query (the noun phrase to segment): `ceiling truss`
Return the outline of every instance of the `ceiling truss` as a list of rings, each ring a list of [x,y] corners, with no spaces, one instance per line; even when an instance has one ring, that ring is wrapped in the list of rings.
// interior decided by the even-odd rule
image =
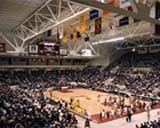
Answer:
[[[133,8],[134,8],[134,12],[130,11],[128,11],[124,9],[114,6],[104,3],[103,4],[103,0],[70,0],[70,1],[78,3],[84,5],[91,7],[97,8],[99,9],[106,10],[119,14],[132,17],[139,20],[143,20],[151,23],[158,24],[160,25],[160,21],[150,17],[150,15],[149,17],[150,11],[153,5],[155,4],[156,0],[130,0],[131,3]]]
[[[90,7],[106,10],[123,15],[129,16],[137,19],[147,21],[151,23],[158,24],[160,24],[160,21],[150,17],[149,14],[151,7],[155,4],[156,0],[130,0],[131,3],[134,10],[133,12],[122,9],[118,7],[112,6],[107,4],[103,4],[104,0],[52,0],[46,0],[46,3],[44,4],[36,11],[29,17],[18,26],[17,26],[13,32],[14,38],[13,42],[9,41],[6,36],[2,34],[3,39],[17,52],[23,52],[26,47],[26,42],[29,41],[34,40],[34,38],[42,33],[52,29],[56,30],[57,27],[67,21],[81,14],[90,10]],[[141,30],[143,26],[146,22],[141,21],[141,22],[138,23],[137,27],[133,27],[133,29],[129,28],[126,28],[130,26],[128,26],[124,29],[120,30],[116,28],[112,29],[108,28],[104,28],[103,33],[95,36],[89,35],[91,38],[90,42],[85,43],[83,39],[82,39],[77,42],[84,42],[83,45],[85,47],[90,47],[95,53],[95,50],[92,45],[94,45],[91,42],[98,42],[102,40],[107,40],[113,37],[113,38],[120,37],[131,38],[137,35],[137,31]],[[77,43],[80,44],[76,46],[72,49],[76,52],[78,52],[82,47],[82,43]],[[22,40],[20,47],[16,42],[16,38]],[[143,35],[147,34],[149,33],[141,32]],[[124,30],[126,34],[125,36],[124,34]]]
[[[139,38],[135,38],[131,40],[127,40],[118,44],[117,44],[116,48],[119,50],[133,49],[146,48],[150,48],[155,47],[159,48],[160,46],[160,38],[156,36],[152,35],[146,35],[143,37]]]
[[[76,4],[66,0],[58,0],[57,2],[52,0],[48,0],[45,5],[44,5],[39,9],[30,17],[27,19],[17,27],[14,31],[15,36],[24,41],[26,41],[44,32],[54,28],[67,21],[89,10],[90,9],[82,6],[79,6]]]

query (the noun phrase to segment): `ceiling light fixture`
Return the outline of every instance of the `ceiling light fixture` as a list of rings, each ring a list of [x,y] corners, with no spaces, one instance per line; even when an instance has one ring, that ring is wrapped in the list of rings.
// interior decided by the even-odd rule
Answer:
[[[124,37],[117,37],[119,38],[115,38],[101,41],[92,43],[94,45],[108,43],[110,43],[123,40],[126,38]]]

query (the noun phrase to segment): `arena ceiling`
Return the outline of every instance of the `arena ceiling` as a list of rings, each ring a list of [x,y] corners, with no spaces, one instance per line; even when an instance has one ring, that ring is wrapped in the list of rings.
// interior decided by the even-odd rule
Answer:
[[[3,32],[8,32],[13,30],[29,16],[35,11],[36,11],[36,9],[43,5],[45,2],[45,0],[0,0],[0,31]]]
[[[132,12],[119,8],[119,0],[115,0],[115,4],[114,6],[103,4],[112,1],[110,0],[52,0],[0,0],[0,31],[1,37],[0,42],[6,42],[10,48],[11,47],[13,51],[18,52],[23,52],[27,47],[27,45],[33,43],[38,39],[42,37],[41,34],[46,31],[51,29],[55,30],[55,35],[57,31],[56,28],[63,24],[64,29],[71,33],[73,26],[78,26],[79,20],[79,15],[85,13],[89,16],[89,11],[94,8],[98,9],[101,13],[105,9],[113,12],[105,16],[101,15],[103,20],[102,19],[103,27],[102,34],[95,36],[92,30],[87,32],[90,37],[90,41],[87,46],[94,50],[93,45],[104,42],[102,40],[108,40],[112,38],[126,37],[133,38],[138,35],[143,34],[141,35],[152,34],[150,33],[144,33],[149,31],[148,24],[151,23],[156,24],[160,24],[160,21],[154,19],[154,18],[150,17],[147,11],[157,0],[130,0],[134,11]],[[113,16],[116,14],[130,16],[142,20],[141,22],[135,25],[130,25],[123,28],[123,29],[119,28],[111,29],[115,26],[112,26],[114,22]],[[67,46],[68,49],[74,51],[78,51],[82,46],[86,47],[86,43],[85,44],[82,40],[78,40],[79,44],[74,46],[73,45],[72,41],[70,41],[72,45]],[[54,33],[50,38],[55,39]],[[91,25],[95,22],[87,22]],[[84,37],[87,35],[82,33],[82,36]]]

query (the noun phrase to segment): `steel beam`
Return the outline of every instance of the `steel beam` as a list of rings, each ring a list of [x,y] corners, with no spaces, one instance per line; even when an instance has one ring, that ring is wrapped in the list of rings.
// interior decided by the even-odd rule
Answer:
[[[73,14],[75,13],[70,3],[68,1],[67,4]]]
[[[83,10],[77,13],[76,13],[73,15],[65,19],[58,22],[57,23],[50,26],[32,35],[24,39],[27,40],[28,40],[42,33],[55,27],[73,18],[89,10],[91,8],[87,8]]]
[[[60,21],[61,11],[62,4],[62,0],[59,0],[58,3],[58,21]]]
[[[40,34],[56,27],[61,24],[62,24],[67,21],[89,10],[91,8],[81,7],[82,6],[77,6],[77,4],[70,3],[70,1],[68,0],[59,0],[56,6],[57,6],[57,12],[55,12],[51,9],[50,5],[52,0],[47,0],[45,4],[43,5],[38,9],[29,17],[24,21],[16,28],[14,32],[17,37],[25,42],[30,39],[35,37]],[[65,2],[66,2],[68,10],[66,10],[62,12],[62,1]],[[48,10],[47,16],[43,14],[43,10],[47,10],[46,9]],[[78,9],[76,8],[78,7]]]
[[[16,48],[13,44],[6,36],[2,34],[1,36],[6,42],[7,43],[15,50],[16,50]]]
[[[141,9],[137,11],[139,12],[136,13],[122,9],[118,7],[112,6],[111,5],[102,3],[95,0],[69,0],[75,3],[77,3],[87,6],[99,9],[106,10],[116,13],[123,15],[132,17],[136,19],[142,20],[153,23],[153,24],[157,24],[160,25],[160,21],[155,19],[148,16],[148,14],[145,14],[147,13],[142,10],[144,9],[148,11],[149,7],[148,9],[146,5],[145,7],[142,3],[141,5],[139,4],[135,4],[140,6],[139,7],[139,8],[136,9]],[[143,8],[140,8],[141,6]]]
[[[47,8],[51,15],[53,19],[57,22],[58,21],[54,14],[48,4],[47,7]]]
[[[37,14],[36,13],[43,9],[45,6],[49,4],[52,0],[46,0],[45,3],[43,3],[41,7],[37,9],[34,13],[27,18],[14,29],[15,32],[19,27],[20,26],[27,22],[28,21],[33,17]]]

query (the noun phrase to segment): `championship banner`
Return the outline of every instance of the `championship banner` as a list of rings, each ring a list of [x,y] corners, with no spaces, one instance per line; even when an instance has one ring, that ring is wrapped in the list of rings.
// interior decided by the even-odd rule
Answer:
[[[63,30],[63,26],[61,26],[58,28],[59,34],[59,39],[63,39],[63,33],[64,35]]]
[[[125,8],[131,6],[130,0],[119,0],[119,4],[120,8]]]
[[[51,35],[56,35],[57,33],[57,27],[55,27],[51,29]]]
[[[79,32],[84,32],[86,29],[86,18],[87,18],[86,14],[82,14],[79,19]]]
[[[42,33],[42,39],[45,40],[47,39],[47,37],[51,36],[52,31],[50,30],[47,31]]]
[[[57,35],[56,43],[59,44],[61,43],[61,39],[60,38],[59,39],[60,35],[58,30]]]
[[[99,11],[95,9],[94,9],[90,11],[89,14],[89,20],[92,20],[98,17],[99,17]]]
[[[80,38],[81,37],[81,33],[79,32],[77,32],[77,38]]]
[[[43,32],[42,34],[42,38],[44,41],[47,37],[47,32]]]
[[[51,36],[51,30],[48,30],[47,33],[47,37]]]
[[[100,17],[101,18],[97,18],[95,21],[95,34],[100,34],[101,32],[102,22],[102,18]]]
[[[77,31],[75,27],[73,27],[73,31],[71,35],[71,39],[73,40],[77,40]]]
[[[63,31],[63,39],[62,39],[65,44],[67,41],[67,35],[66,31]]]
[[[56,38],[56,42],[57,44],[61,44],[61,39],[63,39],[59,37],[63,37],[63,32],[62,34],[63,28],[62,26],[59,27],[58,25],[57,29]]]
[[[77,40],[77,32],[75,27],[73,27],[73,33],[72,34],[73,38],[71,39],[76,40]]]
[[[115,4],[114,0],[108,3],[107,4],[111,6],[114,6]],[[103,10],[103,15],[105,15],[111,12],[107,10]]]

